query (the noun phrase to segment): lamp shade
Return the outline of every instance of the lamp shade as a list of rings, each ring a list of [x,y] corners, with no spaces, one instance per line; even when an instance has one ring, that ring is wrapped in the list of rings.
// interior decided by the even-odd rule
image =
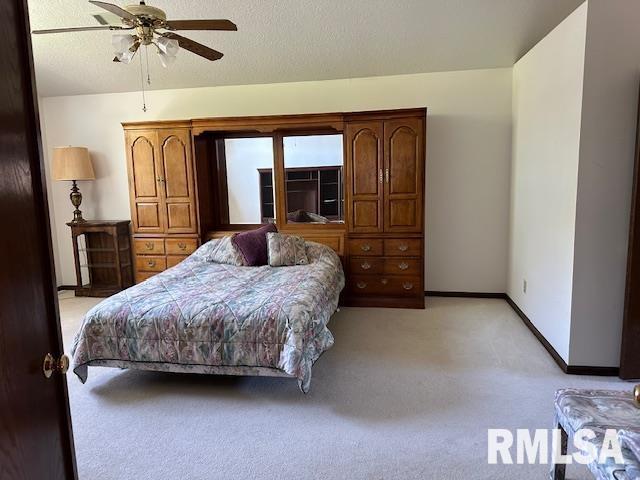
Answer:
[[[88,149],[84,147],[58,147],[53,149],[53,164],[52,175],[54,180],[94,180],[95,176]]]

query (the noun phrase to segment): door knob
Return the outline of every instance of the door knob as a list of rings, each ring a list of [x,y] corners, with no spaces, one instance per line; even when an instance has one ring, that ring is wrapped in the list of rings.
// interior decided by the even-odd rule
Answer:
[[[58,372],[62,374],[66,374],[68,370],[70,362],[68,356],[63,354],[56,362],[55,358],[49,353],[45,355],[43,366],[43,373],[46,378],[50,378],[54,372]]]

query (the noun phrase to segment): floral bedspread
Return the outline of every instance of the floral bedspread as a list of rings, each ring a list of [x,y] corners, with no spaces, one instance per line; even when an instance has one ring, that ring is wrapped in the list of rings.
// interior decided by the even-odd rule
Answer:
[[[73,352],[74,371],[84,384],[88,375],[88,366],[95,365],[181,372],[249,374],[284,374],[297,378],[302,392],[309,390],[312,365],[322,353],[333,345],[333,337],[326,325],[337,308],[339,294],[344,286],[344,276],[339,257],[328,246],[307,242],[308,265],[281,267],[241,267],[207,261],[208,253],[220,240],[211,240],[178,265],[103,301],[88,312],[74,341]]]

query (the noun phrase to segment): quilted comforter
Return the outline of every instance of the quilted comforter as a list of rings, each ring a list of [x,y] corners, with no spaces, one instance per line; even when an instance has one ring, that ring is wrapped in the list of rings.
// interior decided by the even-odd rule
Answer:
[[[74,371],[84,384],[88,375],[88,366],[93,365],[180,372],[294,376],[297,380],[301,390],[306,393],[310,387],[312,365],[322,353],[333,345],[333,337],[326,325],[337,308],[339,294],[344,286],[344,276],[339,258],[329,247],[311,242],[306,243],[309,265],[285,267],[241,267],[207,261],[207,254],[219,240],[211,240],[178,265],[103,301],[88,312],[74,341],[73,352]]]

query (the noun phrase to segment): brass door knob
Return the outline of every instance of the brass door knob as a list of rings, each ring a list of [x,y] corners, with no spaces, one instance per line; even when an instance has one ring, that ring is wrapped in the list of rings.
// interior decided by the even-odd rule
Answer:
[[[56,362],[55,358],[49,353],[45,355],[43,366],[43,373],[46,378],[50,378],[54,372],[58,372],[62,374],[66,374],[68,370],[70,363],[68,356],[63,354]]]

